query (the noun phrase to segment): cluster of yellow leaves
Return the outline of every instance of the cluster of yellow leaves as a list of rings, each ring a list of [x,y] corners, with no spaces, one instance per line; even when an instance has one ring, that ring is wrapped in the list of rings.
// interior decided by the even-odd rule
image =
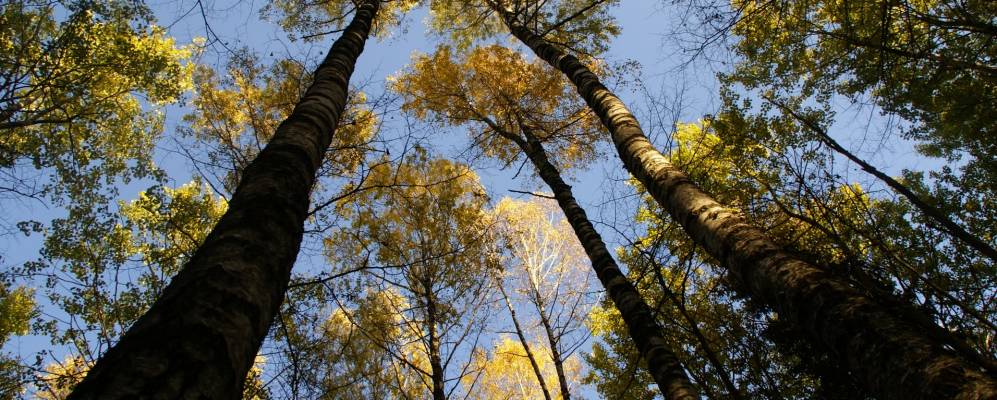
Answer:
[[[29,320],[34,315],[36,306],[34,299],[34,290],[27,287],[18,287],[12,290],[4,285],[0,284],[0,345],[6,342],[9,337],[13,335],[22,335],[26,334],[29,327]]]
[[[441,46],[432,55],[416,54],[408,70],[390,79],[391,88],[402,95],[405,100],[403,109],[421,119],[431,119],[442,124],[454,126],[468,126],[472,139],[485,155],[511,164],[522,152],[514,142],[502,136],[498,130],[522,137],[524,125],[546,146],[550,157],[558,166],[565,167],[589,161],[595,157],[594,143],[598,140],[600,126],[598,120],[581,104],[561,75],[552,70],[543,62],[526,60],[517,51],[498,45],[473,48],[467,52],[455,52],[451,47]]]
[[[129,253],[141,255],[146,264],[160,266],[168,277],[177,272],[182,263],[194,252],[227,209],[227,203],[221,198],[214,196],[210,188],[198,179],[176,188],[163,187],[161,192],[142,191],[136,200],[120,204],[120,214],[125,218],[125,225],[119,225],[118,229],[126,230],[131,243]]]
[[[34,395],[36,399],[45,400],[64,400],[68,398],[74,388],[86,375],[92,365],[79,356],[65,358],[64,361],[51,363],[44,368],[44,372],[38,379],[39,385],[35,388]],[[262,367],[266,361],[265,357],[258,355],[248,375],[244,389],[243,400],[268,400],[269,396],[261,379],[262,375]]]
[[[272,137],[280,123],[287,118],[311,82],[311,76],[300,63],[292,60],[279,60],[269,67],[261,66],[255,56],[241,52],[230,61],[226,76],[221,76],[212,69],[205,67],[199,68],[194,75],[196,95],[193,101],[194,111],[184,117],[194,137],[214,148],[207,154],[214,163],[231,166],[235,172],[226,178],[226,188],[233,190],[238,181],[239,173]],[[327,154],[326,166],[335,174],[345,174],[356,169],[363,160],[365,153],[360,147],[374,136],[379,121],[366,104],[367,98],[363,92],[353,92],[350,98]]]
[[[518,399],[542,399],[543,394],[535,372],[520,341],[503,336],[497,341],[490,352],[478,351],[473,359],[469,370],[481,372],[463,377],[464,385],[475,388],[469,397],[475,399],[485,399],[492,400],[513,398]],[[549,392],[554,399],[564,398],[561,393],[552,357],[546,344],[534,341],[530,346]],[[573,356],[564,361],[565,374],[571,388],[580,384],[582,365],[579,356]]]
[[[363,377],[370,385],[368,393],[381,393],[394,397],[414,398],[419,396],[424,389],[419,377],[406,363],[389,354],[387,350],[397,351],[404,360],[424,370],[429,370],[429,361],[419,347],[420,332],[413,332],[405,322],[403,311],[410,308],[408,300],[395,289],[369,290],[360,300],[354,310],[337,307],[323,324],[323,346],[329,353],[328,365],[339,365],[333,376],[327,376],[324,385],[328,387],[329,394],[341,398],[360,398],[362,391],[353,393],[350,383],[357,382],[358,377]]]
[[[210,189],[197,180],[177,188],[156,186],[140,193],[137,200],[119,203],[119,214],[108,219],[76,221],[86,226],[81,227],[57,225],[46,238],[45,254],[52,260],[63,264],[58,267],[71,279],[88,289],[71,296],[49,291],[49,299],[78,320],[86,322],[86,331],[75,326],[68,327],[66,333],[54,337],[55,341],[74,340],[78,346],[89,346],[84,335],[93,333],[108,341],[115,340],[131,323],[142,315],[157,297],[166,284],[190,257],[226,209],[224,200],[214,196]]]
[[[423,118],[431,111],[452,118],[456,124],[480,118],[477,114],[490,115],[481,111],[494,109],[494,118],[503,121],[510,119],[506,114],[518,106],[535,111],[540,114],[551,114],[560,104],[558,96],[565,90],[563,80],[542,64],[527,62],[518,52],[499,45],[474,48],[468,53],[455,55],[451,47],[441,46],[431,55],[418,54],[414,56],[411,68],[412,73],[395,78],[393,88],[408,97],[403,109]]]
[[[475,41],[490,38],[507,31],[502,21],[494,15],[489,15],[490,11],[486,2],[463,0],[451,0],[449,1],[431,1],[429,5],[430,17],[427,22],[432,30],[439,33],[449,33],[451,41],[459,49],[469,49]],[[488,14],[488,18],[481,17]]]
[[[500,7],[513,11],[515,6],[521,8],[520,21],[530,19],[529,25],[538,33],[544,33],[544,38],[554,43],[569,45],[573,52],[584,55],[598,55],[604,52],[614,36],[618,35],[620,31],[615,19],[608,11],[619,0],[606,0],[595,4],[587,0],[568,0],[533,2],[511,2],[498,0],[494,2]],[[467,49],[478,43],[485,42],[508,31],[500,17],[491,10],[490,2],[469,0],[430,1],[430,11],[429,26],[435,32],[448,35],[450,40],[459,49]]]
[[[85,376],[92,364],[86,361],[81,357],[67,357],[64,361],[51,363],[44,368],[45,372],[40,378],[40,384],[35,393],[36,398],[43,400],[63,400],[67,399],[73,389]]]
[[[768,190],[779,183],[778,172],[759,162],[770,154],[769,149],[751,140],[735,142],[721,138],[714,130],[711,121],[694,124],[678,124],[674,136],[675,146],[669,154],[671,162],[681,167],[698,183],[724,202],[740,209],[748,209],[762,199],[774,195]],[[860,226],[868,211],[884,203],[873,199],[857,184],[839,186],[818,204],[813,201],[799,205],[798,213],[804,218],[828,223],[833,231],[847,231],[852,226]],[[771,226],[776,237],[793,238],[795,246],[826,256],[828,262],[841,262],[844,256],[825,234],[804,223],[798,218],[787,220],[775,203],[767,203],[757,222]],[[647,197],[644,207],[639,208],[635,218],[637,222],[646,223],[649,228],[642,242],[646,244],[658,240],[664,235],[679,255],[688,250],[681,233],[670,226],[662,211]],[[862,252],[868,246],[858,235],[851,235],[849,249]],[[835,209],[839,218],[829,222],[826,213],[827,208]],[[788,199],[775,199],[784,202]]]
[[[67,195],[77,201],[91,198],[100,184],[122,178],[147,176],[155,169],[151,150],[162,131],[162,114],[152,109],[175,101],[191,84],[193,46],[178,46],[163,28],[151,25],[135,29],[129,21],[95,16],[91,11],[77,11],[58,23],[51,6],[32,6],[16,2],[0,11],[0,67],[12,79],[3,91],[0,145],[0,167],[23,165],[19,160],[29,160],[35,169],[53,168],[52,183],[46,186],[53,199],[60,200]]]
[[[527,201],[504,197],[499,202],[494,208],[501,230],[514,239],[517,244],[522,246],[526,241],[533,240],[543,243],[557,243],[566,246],[577,243],[577,239],[567,221],[562,217],[563,213],[554,200],[532,199]],[[570,246],[580,248],[581,246]]]
[[[703,121],[698,123],[678,124],[673,135],[674,145],[668,154],[669,160],[684,171],[703,188],[712,193],[722,202],[736,208],[745,206],[760,189],[755,179],[775,179],[771,172],[757,166],[755,162],[748,162],[749,158],[767,154],[767,149],[755,143],[739,143],[735,145],[722,139],[713,129],[711,122]],[[641,241],[646,244],[658,239],[663,233],[662,210],[647,196],[644,207],[639,208],[635,216],[636,222],[648,224],[648,233]],[[640,186],[636,179],[631,179],[630,184]]]
[[[591,309],[586,318],[586,325],[589,329],[594,337],[598,337],[605,336],[612,332],[619,330],[623,325],[622,316],[615,307],[608,307],[601,305],[597,305]]]
[[[267,5],[263,12],[278,18],[280,24],[285,30],[298,33],[307,40],[328,40],[327,35],[335,35],[349,23],[356,8],[357,1],[333,0],[318,2],[295,0],[278,0]],[[403,22],[405,14],[421,4],[423,0],[394,0],[390,1],[382,1],[375,17],[372,33],[377,37],[387,37],[391,35],[393,30]]]
[[[591,274],[590,262],[573,230],[556,203],[552,200],[536,199],[525,201],[505,197],[496,205],[494,210],[497,230],[510,253],[513,265],[504,269],[504,275],[515,283],[516,290],[529,298],[537,294],[542,302],[572,304],[587,292]]]
[[[193,63],[186,62],[193,54],[196,44],[180,47],[176,46],[175,39],[167,34],[164,28],[153,25],[135,33],[116,25],[89,21],[74,27],[77,31],[73,32],[74,39],[86,42],[86,47],[71,49],[77,53],[73,57],[60,59],[55,65],[69,73],[68,79],[81,79],[88,78],[98,83],[93,85],[91,95],[97,98],[113,97],[120,94],[122,89],[137,88],[143,92],[144,99],[155,104],[166,104],[172,102],[184,91],[190,88]],[[80,69],[79,60],[100,60],[103,65]]]
[[[253,364],[246,378],[243,390],[242,400],[270,400],[270,395],[263,381],[263,370],[267,361],[265,356],[257,354]]]
[[[468,166],[447,159],[431,158],[422,148],[416,148],[397,165],[377,164],[369,174],[356,194],[338,203],[336,212],[350,223],[324,239],[327,255],[334,268],[345,271],[365,265],[364,275],[354,282],[343,282],[348,293],[381,291],[384,286],[397,287],[402,298],[382,295],[383,303],[390,303],[390,312],[381,313],[383,318],[396,315],[400,318],[356,324],[369,336],[396,335],[390,347],[381,350],[380,354],[391,353],[417,374],[412,377],[402,366],[391,366],[386,372],[402,381],[398,388],[407,392],[409,387],[426,390],[430,370],[429,353],[449,351],[463,344],[450,342],[456,331],[475,328],[481,300],[483,280],[494,266],[494,245],[487,236],[492,222],[486,208],[488,199],[478,177]],[[430,330],[435,330],[435,343],[429,343]],[[433,305],[433,315],[429,314],[429,302]]]
[[[378,246],[377,257],[380,262],[393,265],[408,265],[428,257],[427,251],[451,255],[430,264],[427,268],[456,268],[462,264],[474,265],[463,258],[465,254],[480,258],[480,252],[458,250],[482,247],[480,236],[486,229],[488,221],[484,208],[487,197],[477,175],[468,166],[444,159],[430,159],[418,149],[415,155],[393,168],[387,163],[378,164],[370,173],[364,185],[368,189],[353,197],[345,199],[337,205],[337,213],[351,219],[355,229],[364,229],[366,237],[359,240],[350,237],[351,233],[344,231],[325,240],[328,250],[359,257],[374,243],[389,244]]]

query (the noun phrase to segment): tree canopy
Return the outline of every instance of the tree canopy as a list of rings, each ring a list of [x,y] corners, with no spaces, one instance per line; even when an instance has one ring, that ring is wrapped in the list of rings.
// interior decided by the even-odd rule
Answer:
[[[994,399],[997,390],[997,6],[985,1],[835,1],[397,0],[155,3],[138,0],[14,0],[0,7],[0,398],[97,399],[164,397],[270,399],[573,399]]]

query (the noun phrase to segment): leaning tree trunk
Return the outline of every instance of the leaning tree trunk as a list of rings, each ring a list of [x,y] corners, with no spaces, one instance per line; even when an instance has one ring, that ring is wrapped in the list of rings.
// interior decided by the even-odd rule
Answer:
[[[348,83],[358,56],[362,53],[379,1],[365,1],[358,8],[356,15],[314,74],[314,82],[289,116],[278,128],[272,140],[246,169],[225,214],[195,253],[152,306],[94,366],[69,397],[73,399],[131,399],[136,398],[241,399],[245,377],[283,299],[302,238],[310,191],[347,101]]]
[[[537,55],[566,76],[607,128],[627,170],[642,183],[651,195],[686,231],[692,239],[725,267],[732,281],[751,298],[772,308],[782,318],[799,327],[811,343],[838,360],[873,394],[883,399],[997,399],[997,379],[945,348],[945,344],[935,340],[882,305],[817,267],[783,250],[760,229],[748,223],[738,211],[721,205],[696,185],[654,148],[622,101],[605,87],[591,71],[575,57],[567,54],[515,21],[513,14],[490,2],[512,33]]]
[[[559,172],[549,160],[540,142],[524,126],[522,130],[527,140],[508,132],[493,124],[488,124],[500,134],[516,143],[530,159],[542,180],[548,185],[589,258],[598,278],[616,307],[620,312],[640,355],[648,363],[648,370],[667,400],[699,400],[698,392],[670,347],[650,308],[633,285],[622,272],[616,263],[601,237],[589,220],[584,210],[577,202],[569,185],[563,181]]]

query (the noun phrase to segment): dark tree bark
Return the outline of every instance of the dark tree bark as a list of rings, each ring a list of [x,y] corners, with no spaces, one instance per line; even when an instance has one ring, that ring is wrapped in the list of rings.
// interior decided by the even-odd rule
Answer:
[[[379,2],[367,0],[358,6],[356,15],[314,74],[314,82],[289,116],[278,128],[272,140],[246,169],[225,214],[195,253],[154,304],[93,367],[68,398],[98,400],[148,398],[177,399],[241,399],[245,377],[283,299],[302,238],[310,191],[347,101],[349,79],[369,33]]]
[[[542,180],[548,185],[590,260],[598,278],[622,316],[641,356],[647,362],[649,371],[667,400],[699,400],[698,392],[670,347],[650,308],[633,285],[620,270],[601,237],[589,220],[584,210],[577,202],[569,185],[564,182],[558,170],[549,160],[540,142],[529,132],[530,128],[524,125],[522,129],[525,139],[503,129],[490,120],[485,120],[487,124],[499,134],[516,143],[532,162]]]
[[[513,14],[490,2],[512,33],[537,55],[566,76],[606,127],[627,170],[642,183],[655,200],[685,229],[692,239],[725,267],[732,282],[753,299],[772,308],[782,318],[800,328],[812,344],[838,360],[871,394],[884,399],[997,399],[997,379],[982,372],[981,368],[956,355],[943,344],[917,328],[917,324],[906,321],[886,307],[823,270],[783,250],[760,229],[748,223],[738,211],[721,205],[701,189],[654,148],[622,101],[605,87],[591,71],[575,57],[567,54],[517,22]]]
[[[430,360],[431,369],[432,397],[435,400],[445,400],[446,396],[444,388],[444,371],[440,354],[440,341],[436,329],[439,318],[438,317],[436,300],[434,297],[430,280],[427,278],[422,281],[423,290],[425,290],[426,312],[426,324],[428,333],[428,353]]]

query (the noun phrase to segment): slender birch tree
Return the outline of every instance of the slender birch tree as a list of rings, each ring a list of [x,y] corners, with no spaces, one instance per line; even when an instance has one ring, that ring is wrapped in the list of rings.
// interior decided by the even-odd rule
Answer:
[[[568,222],[558,216],[559,210],[556,204],[548,199],[535,199],[531,201],[519,201],[504,197],[496,207],[500,237],[509,253],[504,270],[507,279],[499,284],[508,285],[532,306],[542,334],[538,336],[547,343],[546,347],[554,366],[559,386],[559,397],[564,400],[571,398],[571,387],[566,365],[577,349],[590,336],[581,332],[586,329],[582,323],[592,303],[587,295],[591,273],[585,261],[586,256]],[[524,349],[529,350],[527,341],[520,339]],[[538,380],[542,382],[542,378],[538,373]]]

